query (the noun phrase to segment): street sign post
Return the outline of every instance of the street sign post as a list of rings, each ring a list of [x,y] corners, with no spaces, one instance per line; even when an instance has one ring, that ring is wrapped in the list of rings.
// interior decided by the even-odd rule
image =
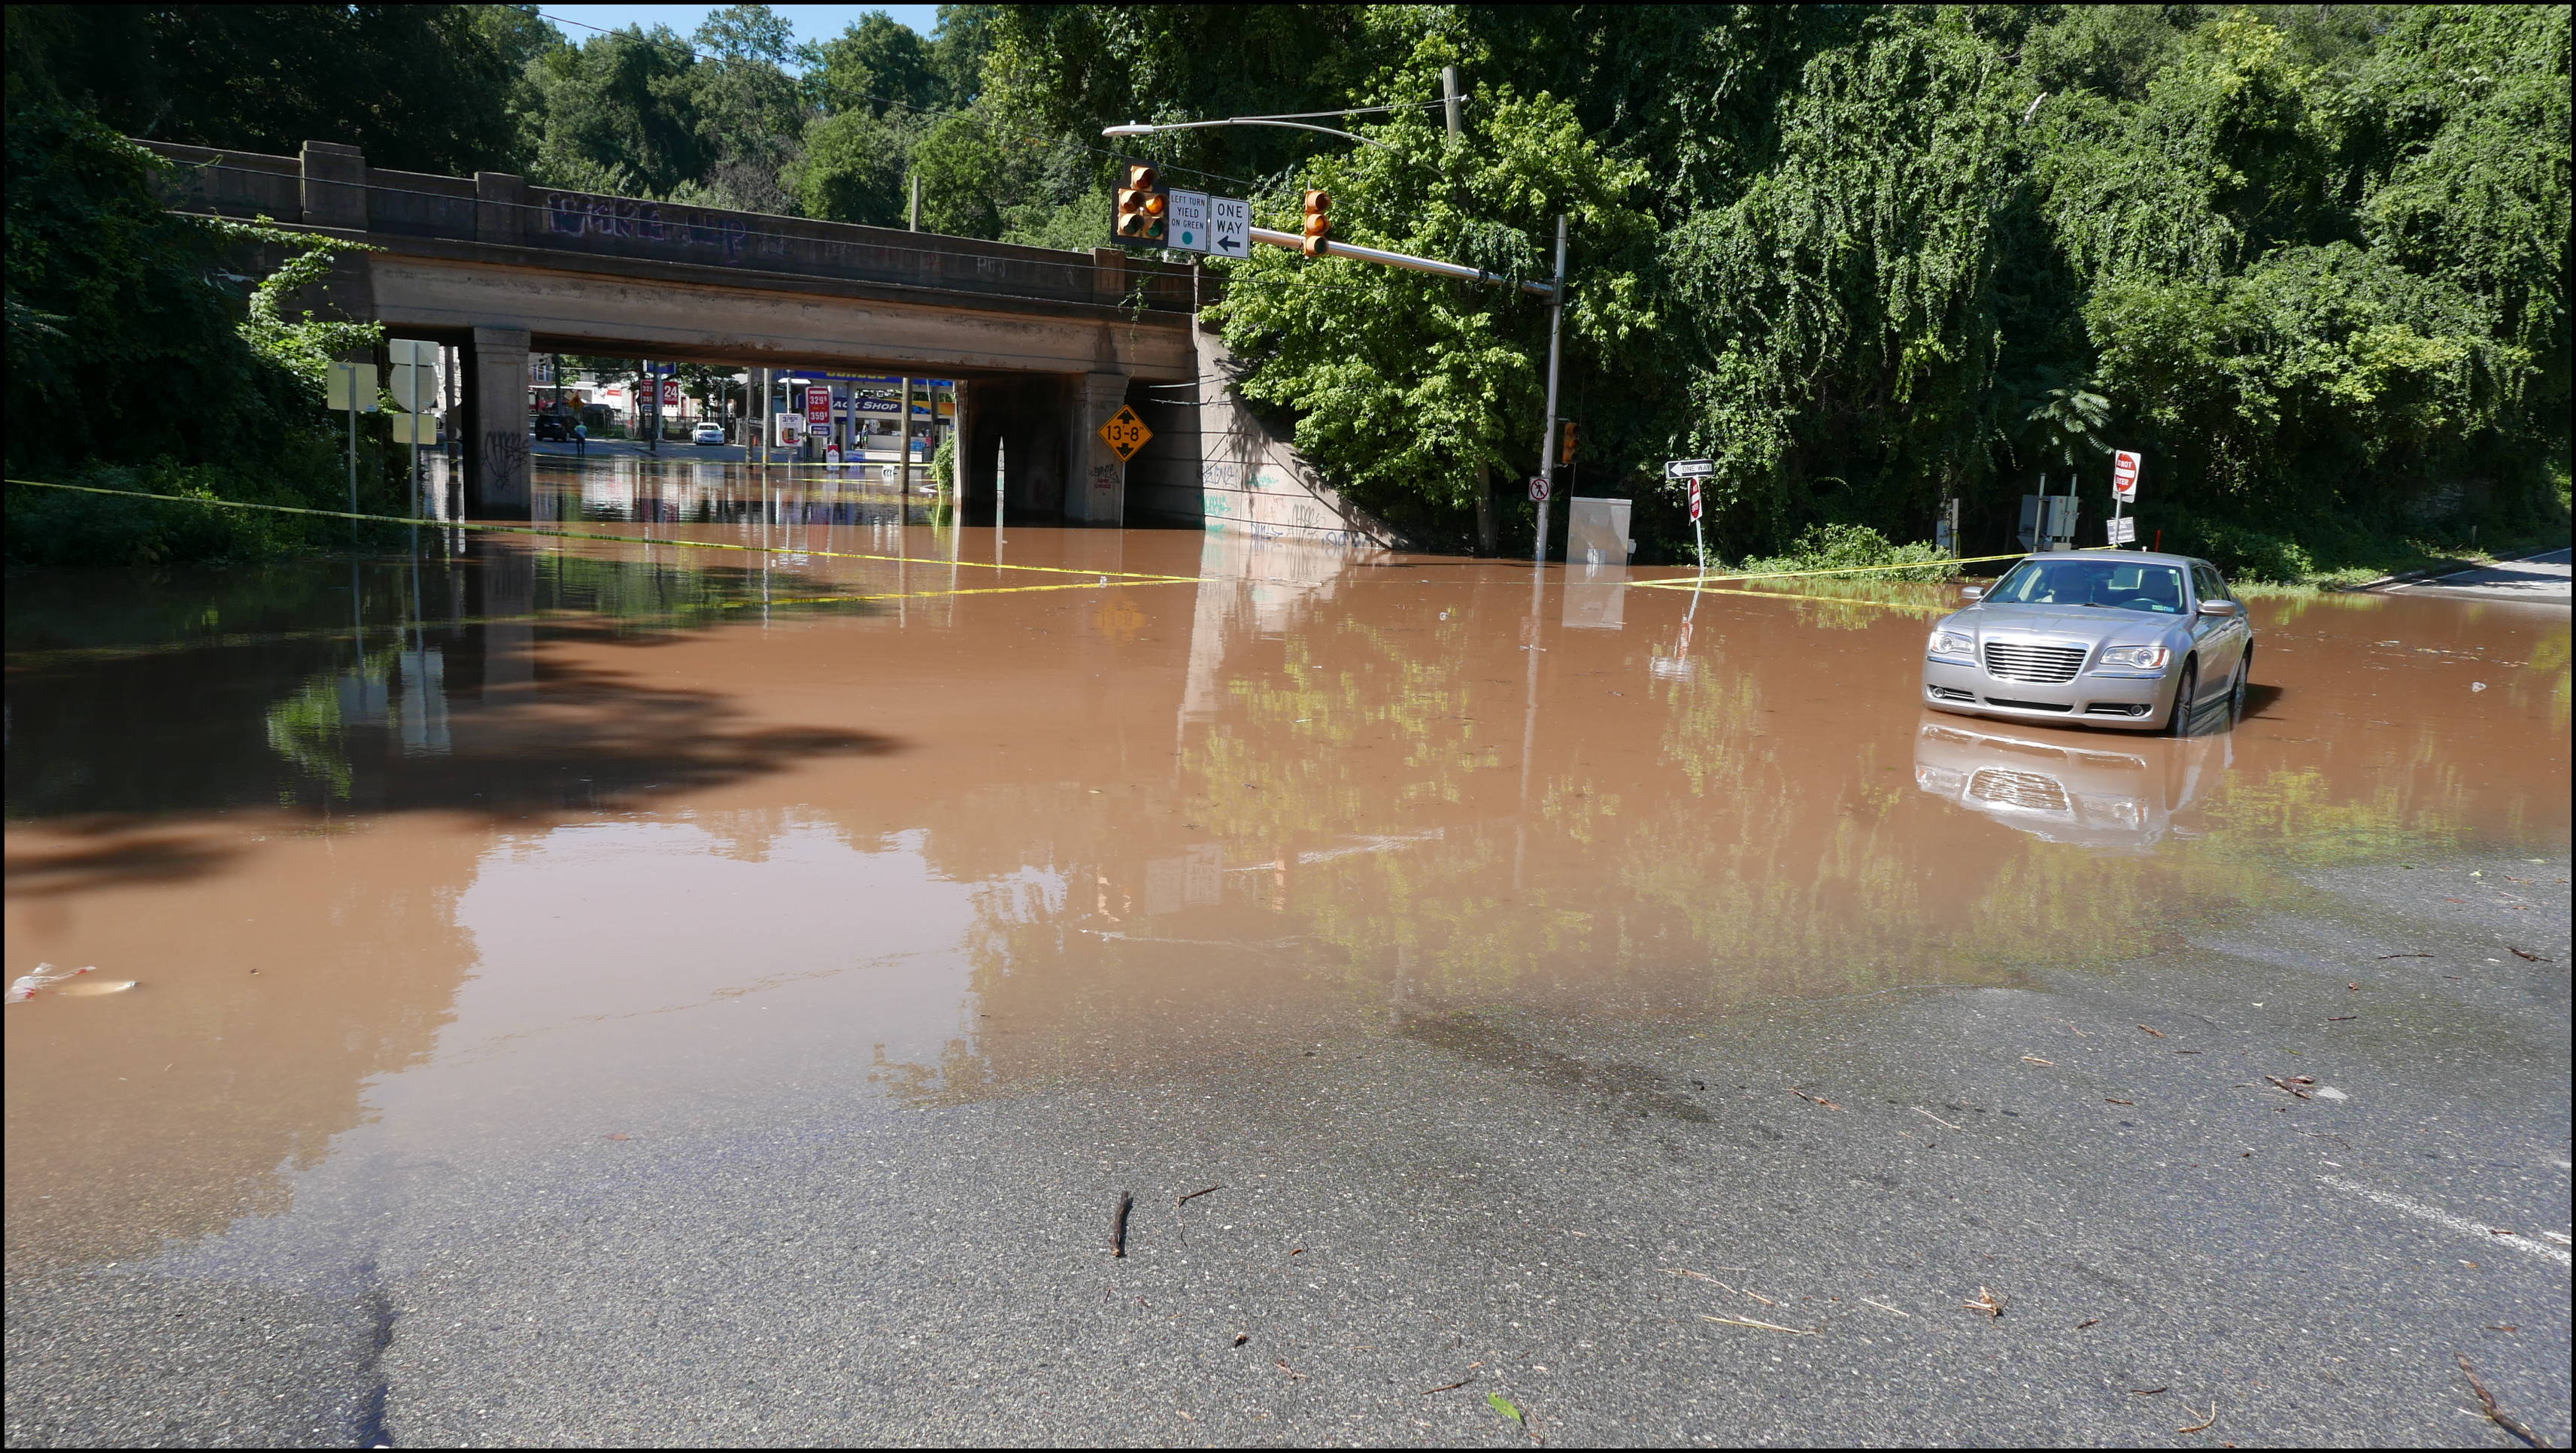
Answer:
[[[1209,229],[1210,198],[1208,194],[1190,191],[1174,190],[1169,193],[1168,236],[1169,245],[1176,250],[1201,253],[1210,252]]]
[[[1706,459],[1667,461],[1666,477],[1685,479],[1687,483],[1690,518],[1693,522],[1698,565],[1704,572],[1707,566],[1704,538],[1702,479],[1713,476],[1716,462]]]
[[[355,441],[357,413],[377,411],[377,373],[373,363],[334,362],[326,366],[326,407],[349,412],[347,446],[349,513],[357,513],[357,471]],[[353,520],[351,527],[354,540],[355,524]]]
[[[2142,454],[2130,451],[2113,451],[2112,492],[2114,498],[2111,541],[2114,545],[2132,543],[2135,537],[2133,520],[2123,523],[2122,507],[2136,503],[2138,485],[2143,463]]]
[[[1251,210],[1246,199],[1216,196],[1209,199],[1208,226],[1208,251],[1213,255],[1234,258],[1248,258],[1251,241]]]
[[[416,519],[422,512],[423,476],[421,446],[438,442],[435,412],[437,345],[423,340],[391,339],[387,347],[392,362],[388,390],[398,410],[391,417],[394,442],[411,444],[412,513]]]
[[[1534,503],[1544,505],[1549,501],[1551,492],[1549,483],[1544,476],[1532,476],[1528,482],[1528,497]]]

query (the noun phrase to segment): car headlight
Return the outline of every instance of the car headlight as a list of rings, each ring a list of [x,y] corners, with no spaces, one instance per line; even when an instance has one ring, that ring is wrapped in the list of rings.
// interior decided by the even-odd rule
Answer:
[[[2166,665],[2170,657],[2168,648],[2161,646],[2106,647],[2100,654],[2099,665],[2142,669],[2159,669]]]
[[[1935,630],[1929,638],[1928,649],[1931,654],[1940,655],[1966,656],[1973,654],[1973,641],[1968,633],[1946,630]]]

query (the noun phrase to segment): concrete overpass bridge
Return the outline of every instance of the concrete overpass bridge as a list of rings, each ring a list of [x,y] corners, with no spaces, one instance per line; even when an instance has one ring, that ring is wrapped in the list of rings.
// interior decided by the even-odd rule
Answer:
[[[478,517],[526,518],[530,505],[526,402],[530,351],[606,353],[734,367],[821,367],[961,380],[958,432],[966,508],[989,509],[1001,447],[1007,445],[1011,512],[1090,524],[1197,520],[1259,534],[1354,537],[1392,544],[1383,528],[1346,506],[1287,449],[1234,404],[1221,343],[1194,323],[1214,276],[1105,247],[1086,254],[930,234],[563,191],[493,171],[460,178],[371,167],[357,147],[313,141],[289,158],[142,141],[179,167],[162,185],[172,209],[248,219],[359,241],[375,250],[343,254],[315,310],[385,324],[390,335],[451,343],[464,361],[467,506]],[[1095,430],[1123,405],[1134,405],[1156,437],[1124,470]]]

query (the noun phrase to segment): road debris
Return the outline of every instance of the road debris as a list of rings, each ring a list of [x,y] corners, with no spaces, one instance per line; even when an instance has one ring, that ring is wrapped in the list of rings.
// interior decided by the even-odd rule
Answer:
[[[2134,1101],[2106,1097],[2106,1103],[2123,1106],[2134,1106]]]
[[[2090,1319],[2078,1324],[2075,1330],[2084,1330],[2094,1326],[2099,1325],[2101,1319]]]
[[[1790,1091],[1800,1098],[1828,1109],[1840,1110],[1844,1108],[1831,1100],[1809,1094],[1794,1086],[1789,1086]]]
[[[1113,1217],[1111,1244],[1113,1258],[1124,1258],[1126,1251],[1126,1241],[1129,1218],[1133,1205],[1132,1193],[1121,1191]]]
[[[1718,1323],[1772,1331],[1793,1335],[1818,1336],[1813,1330],[1792,1328],[1758,1320],[1724,1317],[1700,1314],[1700,1320]]]
[[[1984,1312],[1991,1318],[2000,1318],[2005,1303],[2003,1299],[1996,1298],[1987,1288],[1981,1285],[1979,1299],[1962,1303],[1962,1308]]]
[[[2025,1055],[2021,1057],[2024,1062],[2050,1067],[2057,1067],[2056,1062],[2042,1058]]]
[[[1221,1184],[1183,1195],[1178,1197],[1175,1202],[1176,1209],[1186,1204],[1187,1201],[1227,1188]]]
[[[2204,1421],[2194,1425],[2177,1428],[2176,1432],[2188,1434],[2205,1431],[2215,1423],[2219,1404],[2214,1400],[2212,1408]]]
[[[2157,1395],[2170,1391],[2169,1385],[2150,1389],[2129,1389],[2129,1394],[2133,1396],[2144,1396]]]
[[[1953,1130],[1963,1130],[1964,1127],[1949,1122],[1934,1114],[1927,1109],[1919,1106],[1913,1107],[1917,1113],[1924,1115],[1935,1122]]]
[[[2292,1081],[2276,1076],[2267,1075],[2263,1078],[2276,1087],[2303,1100],[2314,1098],[2310,1093],[2297,1087]]]
[[[1249,1341],[1249,1333],[1239,1332],[1234,1335],[1231,1346],[1242,1347]]]
[[[2546,962],[2553,962],[2548,957],[2507,944],[2508,950],[2527,961]]]
[[[2505,1413],[2464,1356],[2455,1353],[2455,1359],[2463,1371],[2472,1390],[2479,1400],[2487,1417],[2498,1426],[2535,1448],[2545,1448],[2550,1446],[2535,1434],[2531,1428]]]
[[[2137,1028],[2153,1037],[2160,1039],[2166,1037],[2163,1033],[2141,1023],[2136,1026]]]
[[[6,1002],[13,1004],[27,1002],[40,992],[83,975],[95,972],[95,965],[77,969],[56,971],[50,963],[38,963],[31,972],[12,982],[6,994]]]
[[[1462,1388],[1477,1380],[1470,1376],[1459,1381],[1433,1388],[1422,1390],[1421,1395],[1430,1395]]]
[[[1291,1378],[1295,1380],[1307,1380],[1305,1374],[1298,1372],[1282,1360],[1274,1359],[1274,1364]]]

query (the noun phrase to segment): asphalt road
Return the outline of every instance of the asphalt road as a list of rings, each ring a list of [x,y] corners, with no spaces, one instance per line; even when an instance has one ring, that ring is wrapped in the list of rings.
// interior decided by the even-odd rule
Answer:
[[[2035,970],[2027,988],[1904,990],[1674,1026],[1508,1016],[1395,1019],[1378,1034],[1213,1065],[1153,1065],[978,1102],[902,1105],[830,1085],[741,1084],[764,1114],[748,1131],[730,1093],[671,1107],[649,1137],[512,1139],[459,1119],[446,1156],[340,1153],[299,1185],[293,1210],[151,1261],[19,1278],[8,1290],[11,1445],[1046,1443],[2040,1443],[2516,1446],[2483,1415],[2456,1359],[2465,1357],[2505,1411],[2562,1447],[2570,1432],[2568,860],[2432,860],[2318,874],[2265,911],[2235,921],[2141,925],[2142,954],[2116,966]],[[1124,1260],[1106,1254],[1119,1193],[1137,1198]]]
[[[2566,606],[2570,604],[2570,550],[2565,547],[2388,588],[2389,593]]]

